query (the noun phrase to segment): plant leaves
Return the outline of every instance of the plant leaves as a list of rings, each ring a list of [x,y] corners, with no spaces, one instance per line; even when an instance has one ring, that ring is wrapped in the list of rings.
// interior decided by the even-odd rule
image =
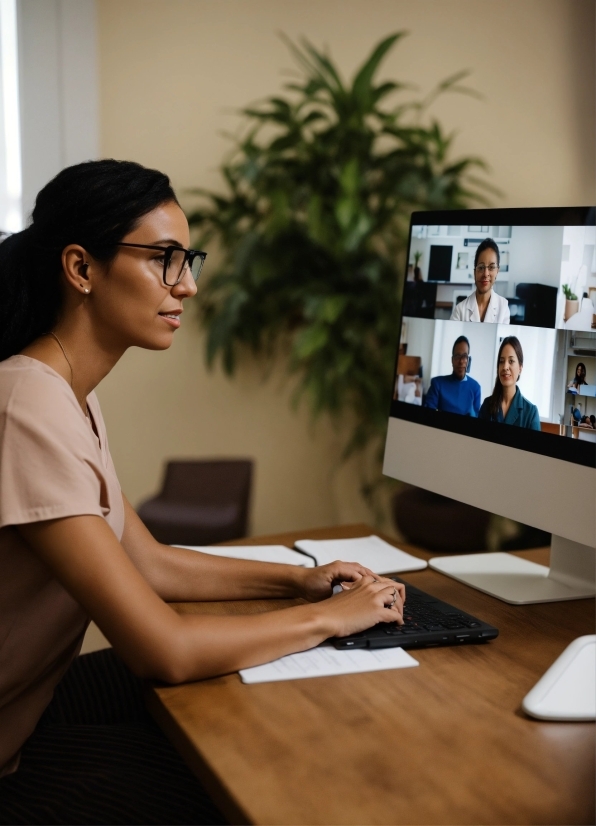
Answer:
[[[372,86],[372,80],[382,61],[390,49],[394,46],[397,41],[405,36],[408,32],[402,31],[389,36],[377,45],[370,56],[355,76],[352,86],[352,94],[362,112],[369,110],[372,100],[373,93]]]
[[[391,107],[388,98],[412,89],[411,85],[391,79],[374,85],[384,58],[406,32],[396,32],[375,46],[347,86],[328,51],[318,49],[305,38],[296,43],[281,35],[299,69],[282,91],[242,110],[242,129],[231,137],[232,149],[221,164],[222,190],[215,192],[197,188],[190,192],[199,202],[187,215],[193,232],[208,249],[217,244],[216,271],[202,279],[199,287],[200,319],[207,332],[205,354],[210,367],[219,361],[230,376],[237,368],[239,353],[248,351],[264,364],[280,350],[298,379],[293,400],[305,399],[314,415],[325,413],[350,422],[352,429],[345,450],[345,456],[374,440],[380,445],[386,428],[388,401],[390,397],[410,213],[414,210],[466,208],[500,193],[486,180],[487,164],[478,156],[451,157],[456,138],[427,113],[437,96],[454,92],[479,97],[463,83],[469,73],[463,70],[442,81],[425,97],[414,96]],[[367,481],[366,490],[375,491],[379,479]]]

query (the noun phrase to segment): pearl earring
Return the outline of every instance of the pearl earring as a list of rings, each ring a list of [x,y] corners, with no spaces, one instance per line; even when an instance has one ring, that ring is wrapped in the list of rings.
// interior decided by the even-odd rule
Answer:
[[[85,294],[88,294],[90,292],[88,288],[84,288],[84,290],[83,290]]]

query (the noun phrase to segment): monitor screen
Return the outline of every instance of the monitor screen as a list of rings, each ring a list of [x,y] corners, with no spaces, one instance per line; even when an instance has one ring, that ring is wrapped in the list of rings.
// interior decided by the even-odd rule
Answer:
[[[596,234],[593,208],[484,210],[416,213],[412,216],[391,409],[392,417],[592,467],[596,466]]]

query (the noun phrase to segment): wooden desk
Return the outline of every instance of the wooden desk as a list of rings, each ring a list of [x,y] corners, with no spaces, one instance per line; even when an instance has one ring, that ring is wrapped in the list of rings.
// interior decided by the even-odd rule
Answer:
[[[237,674],[175,687],[154,687],[148,704],[160,725],[233,823],[286,824],[594,824],[594,725],[587,723],[546,723],[527,718],[521,710],[522,698],[572,639],[594,631],[594,601],[582,600],[556,605],[510,606],[428,569],[403,575],[405,579],[500,628],[500,638],[486,645],[441,648],[412,651],[421,666],[413,669],[245,686]],[[324,530],[303,531],[249,540],[245,544],[288,544],[299,538],[334,538],[367,535],[372,531],[365,524]],[[180,605],[180,610],[197,613],[249,613],[287,606],[290,600]],[[525,557],[547,563],[548,550],[523,552]],[[425,559],[431,555],[404,545],[406,549]]]

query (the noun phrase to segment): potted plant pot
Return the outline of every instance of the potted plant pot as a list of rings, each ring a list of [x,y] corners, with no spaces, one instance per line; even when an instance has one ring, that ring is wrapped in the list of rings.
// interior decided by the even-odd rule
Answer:
[[[579,311],[579,300],[577,299],[574,300],[566,299],[563,320],[566,321],[573,315]]]

